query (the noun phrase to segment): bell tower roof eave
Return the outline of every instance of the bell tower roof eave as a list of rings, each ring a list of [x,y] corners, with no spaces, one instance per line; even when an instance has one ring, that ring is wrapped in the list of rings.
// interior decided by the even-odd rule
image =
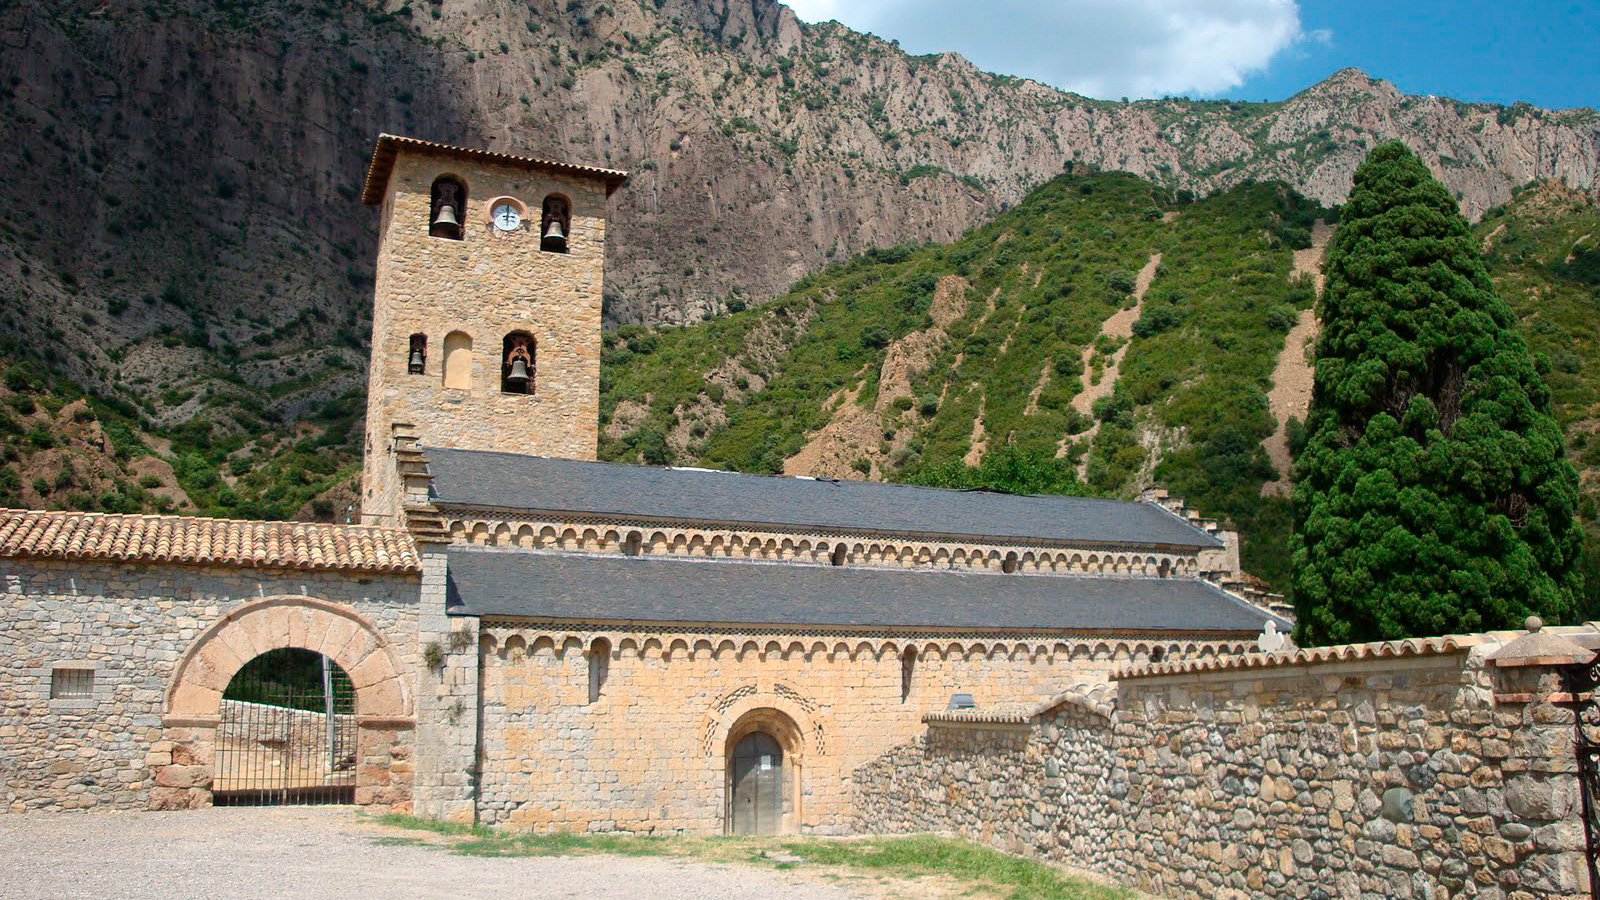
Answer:
[[[608,197],[628,179],[628,173],[624,171],[451,145],[414,138],[383,133],[378,137],[365,178],[361,198],[363,205],[380,205],[396,160],[402,150],[424,154],[550,172],[579,177],[591,178],[605,182]]]

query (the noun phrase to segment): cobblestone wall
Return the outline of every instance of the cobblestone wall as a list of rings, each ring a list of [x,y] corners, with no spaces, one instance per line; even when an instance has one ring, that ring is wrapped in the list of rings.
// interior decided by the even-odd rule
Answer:
[[[1108,717],[1066,702],[1021,724],[941,724],[856,771],[857,830],[870,832],[946,831],[1095,871],[1158,895],[1177,898],[1481,898],[1491,900],[1587,897],[1571,713],[1549,703],[1496,701],[1494,678],[1482,647],[1469,653],[1140,678],[1119,682],[1116,710]]]
[[[165,697],[181,655],[218,619],[248,603],[276,595],[308,596],[357,609],[384,632],[409,670],[415,671],[417,582],[414,576],[230,569],[171,565],[110,564],[0,559],[0,810],[15,812],[39,809],[139,808],[150,806],[153,792],[186,805],[209,801],[209,729],[164,728]],[[93,686],[88,698],[51,699],[53,669],[93,670]],[[386,732],[385,765],[402,736]]]

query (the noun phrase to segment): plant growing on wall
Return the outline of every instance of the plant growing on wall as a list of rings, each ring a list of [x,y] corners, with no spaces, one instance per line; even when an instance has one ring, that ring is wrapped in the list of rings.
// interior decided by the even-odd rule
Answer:
[[[1377,147],[1355,174],[1354,188],[1328,255],[1307,447],[1298,461],[1293,559],[1298,641],[1314,645],[1513,627],[1531,613],[1556,621],[1572,618],[1580,592],[1581,531],[1574,522],[1578,478],[1564,457],[1562,434],[1551,414],[1550,393],[1506,303],[1495,294],[1482,257],[1454,201],[1414,154],[1398,142]]]

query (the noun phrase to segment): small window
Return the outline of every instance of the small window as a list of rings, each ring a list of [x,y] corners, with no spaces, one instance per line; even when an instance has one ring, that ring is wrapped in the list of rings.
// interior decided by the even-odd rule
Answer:
[[[1155,647],[1150,653],[1149,658],[1149,662],[1154,663],[1161,663],[1165,658],[1165,649],[1161,647]]]
[[[588,658],[588,703],[597,703],[602,696],[605,682],[609,674],[610,642],[603,638],[598,638],[592,642]]]
[[[548,252],[567,253],[571,231],[571,212],[570,201],[565,197],[558,194],[553,194],[543,199],[540,230],[541,238],[541,249]]]
[[[426,336],[422,334],[414,334],[409,337],[408,360],[407,369],[408,374],[417,375],[425,374],[426,368]]]
[[[628,556],[637,556],[641,555],[642,547],[642,534],[638,531],[630,531],[624,541],[623,550],[624,554]]]
[[[466,184],[454,176],[441,176],[432,184],[429,224],[429,234],[436,237],[460,240],[463,236],[463,219],[467,196]]]
[[[835,545],[831,557],[831,564],[834,566],[843,566],[847,560],[848,549],[845,544],[841,543]]]
[[[916,657],[916,652],[914,648],[907,648],[902,655],[901,660],[901,703],[908,702],[911,693],[915,671]]]
[[[1014,551],[1007,554],[1002,563],[1002,571],[1007,574],[1017,573],[1019,564],[1017,555]]]
[[[50,698],[64,700],[81,700],[92,699],[94,686],[95,670],[85,668],[57,668],[52,670],[51,677]]]
[[[472,338],[464,332],[456,331],[448,334],[444,340],[444,355],[443,387],[468,391],[471,385],[472,369]]]
[[[535,357],[536,345],[533,337],[525,331],[514,331],[504,337],[501,373],[501,389],[502,393],[525,394],[534,394],[535,378]]]

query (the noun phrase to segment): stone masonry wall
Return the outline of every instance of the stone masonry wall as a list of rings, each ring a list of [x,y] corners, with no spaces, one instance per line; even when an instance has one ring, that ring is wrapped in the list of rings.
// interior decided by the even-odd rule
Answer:
[[[675,631],[551,630],[507,620],[485,620],[481,625],[482,710],[478,820],[520,829],[652,832],[721,832],[725,826],[728,746],[758,721],[785,746],[786,831],[842,834],[852,824],[851,772],[920,731],[923,713],[944,709],[953,692],[972,693],[980,703],[1015,697],[1045,698],[1073,682],[1102,683],[1115,658],[1127,658],[1136,642],[1091,638],[1041,641],[990,636],[926,636],[908,643],[904,637]],[[591,681],[597,646],[602,650],[604,682],[591,703]],[[908,694],[902,695],[903,651],[917,648]],[[466,659],[434,674],[443,693]]]
[[[1497,702],[1481,650],[1421,658],[1385,659],[1143,678],[1120,681],[1117,708],[1110,718],[1067,702],[1020,725],[942,724],[856,771],[857,829],[868,832],[945,831],[1095,871],[1154,894],[1176,898],[1480,898],[1490,900],[1587,897],[1571,713],[1548,703]]]
[[[411,576],[154,565],[0,559],[0,811],[19,812],[40,809],[139,808],[149,805],[159,772],[204,772],[210,760],[186,759],[175,765],[173,755],[186,753],[186,729],[163,728],[165,697],[181,654],[218,618],[252,600],[279,595],[309,596],[356,609],[381,629],[408,670],[417,671],[417,580]],[[58,667],[94,669],[94,687],[90,699],[50,699],[51,671]],[[409,732],[363,735],[364,743],[385,737],[385,761]],[[200,790],[208,785],[163,785],[166,792]]]
[[[412,424],[423,445],[593,460],[597,450],[606,187],[603,181],[404,152],[396,160],[384,205],[376,278],[362,503],[368,523],[394,524],[399,492],[388,450],[393,423]],[[428,235],[432,182],[443,173],[460,177],[468,186],[461,241]],[[536,338],[533,394],[505,394],[500,391],[502,339],[516,329]],[[552,192],[572,201],[569,253],[541,252],[538,232],[541,203]],[[445,335],[458,331],[471,336],[472,365],[470,390],[444,387]],[[501,196],[521,201],[533,229],[502,233],[488,228],[490,203]],[[409,336],[417,332],[427,336],[426,373],[407,374]]]

